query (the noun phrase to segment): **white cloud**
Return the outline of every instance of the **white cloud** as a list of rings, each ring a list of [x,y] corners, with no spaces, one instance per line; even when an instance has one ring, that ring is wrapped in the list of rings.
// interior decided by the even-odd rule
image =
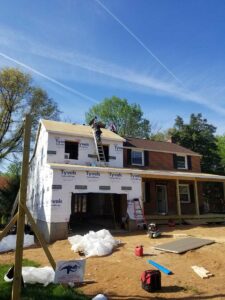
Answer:
[[[224,90],[224,86],[210,86],[200,81],[196,89],[196,82],[194,91],[193,92],[190,85],[191,81],[187,80],[190,84],[185,87],[172,78],[170,78],[161,72],[158,73],[157,77],[148,74],[144,71],[134,70],[111,63],[91,56],[73,52],[66,51],[59,49],[53,49],[47,46],[44,46],[34,41],[29,36],[29,38],[8,29],[0,30],[0,38],[4,41],[4,45],[16,50],[24,53],[41,57],[45,59],[47,66],[53,60],[60,64],[64,64],[64,71],[67,66],[74,69],[79,68],[99,75],[99,77],[93,79],[100,81],[104,78],[102,85],[108,84],[106,78],[116,79],[119,84],[120,81],[120,87],[126,82],[126,89],[128,86],[132,89],[136,89],[145,93],[153,93],[165,95],[175,98],[180,101],[187,101],[203,105],[213,111],[225,115],[225,109],[223,106],[223,101],[219,98],[219,101],[215,101],[215,98],[222,97],[222,93]],[[35,71],[39,75],[72,92],[71,88],[66,86],[60,82],[36,70],[30,66],[25,66],[29,69]],[[26,43],[26,48],[24,48],[24,41],[30,41]],[[157,73],[156,68],[153,72]],[[77,92],[84,96],[84,94]]]

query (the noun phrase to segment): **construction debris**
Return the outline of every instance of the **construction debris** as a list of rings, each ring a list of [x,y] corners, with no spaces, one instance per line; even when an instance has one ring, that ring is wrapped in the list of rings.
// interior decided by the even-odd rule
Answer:
[[[17,249],[16,248],[16,239],[17,235],[9,235],[5,237],[0,241],[0,252],[4,252]],[[28,247],[34,244],[34,237],[33,235],[25,234],[24,237],[24,241],[23,248]]]
[[[71,249],[75,252],[80,252],[84,253],[86,257],[97,256],[103,256],[111,254],[113,250],[113,248],[117,246],[120,242],[114,239],[113,237],[108,230],[103,229],[101,230],[96,232],[92,231],[89,231],[89,233],[84,235],[85,236],[77,235],[73,236],[68,238],[68,239],[72,246]]]
[[[193,271],[203,279],[208,278],[213,276],[213,274],[211,273],[203,267],[195,266],[190,267],[194,270]]]
[[[45,266],[47,267],[22,267],[22,275],[24,283],[34,284],[37,283],[42,284],[45,286],[47,286],[49,284],[54,282],[55,272],[52,267],[51,267]],[[5,282],[9,282],[13,281],[13,276],[12,278],[8,276],[8,274],[7,273],[4,277]]]

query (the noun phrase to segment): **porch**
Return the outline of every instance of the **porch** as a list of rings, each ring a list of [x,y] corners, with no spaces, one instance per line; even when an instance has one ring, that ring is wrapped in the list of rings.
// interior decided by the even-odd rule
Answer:
[[[151,170],[143,172],[142,176],[142,198],[144,211],[147,221],[155,222],[163,224],[168,222],[168,220],[172,220],[176,222],[181,222],[187,220],[193,220],[193,222],[206,222],[225,222],[225,176],[222,176],[211,174],[183,172],[161,171],[155,171]]]

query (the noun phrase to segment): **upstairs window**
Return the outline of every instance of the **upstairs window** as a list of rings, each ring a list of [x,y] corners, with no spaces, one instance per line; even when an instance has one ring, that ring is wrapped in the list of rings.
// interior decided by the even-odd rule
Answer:
[[[192,156],[188,155],[174,154],[173,157],[173,161],[174,169],[192,170]]]
[[[78,158],[78,144],[77,142],[69,141],[65,141],[65,158],[72,159],[73,159],[77,160]]]
[[[177,155],[177,168],[180,169],[187,169],[187,156],[181,155]]]
[[[131,155],[131,164],[133,165],[137,165],[142,166],[144,165],[144,161],[143,156],[144,158],[143,151],[136,151],[132,150]]]

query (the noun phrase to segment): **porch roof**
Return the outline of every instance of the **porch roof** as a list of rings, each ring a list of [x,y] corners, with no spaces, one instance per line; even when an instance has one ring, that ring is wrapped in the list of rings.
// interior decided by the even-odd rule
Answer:
[[[143,178],[168,179],[193,180],[204,181],[208,181],[225,182],[225,176],[218,175],[205,173],[185,172],[177,171],[155,170],[145,170],[126,168],[122,168],[95,166],[91,166],[68,164],[53,163],[49,163],[49,166],[53,169],[61,169],[59,170],[65,169],[69,170],[88,171],[96,171],[105,173],[112,172],[118,172],[126,174],[134,174],[139,175]]]

